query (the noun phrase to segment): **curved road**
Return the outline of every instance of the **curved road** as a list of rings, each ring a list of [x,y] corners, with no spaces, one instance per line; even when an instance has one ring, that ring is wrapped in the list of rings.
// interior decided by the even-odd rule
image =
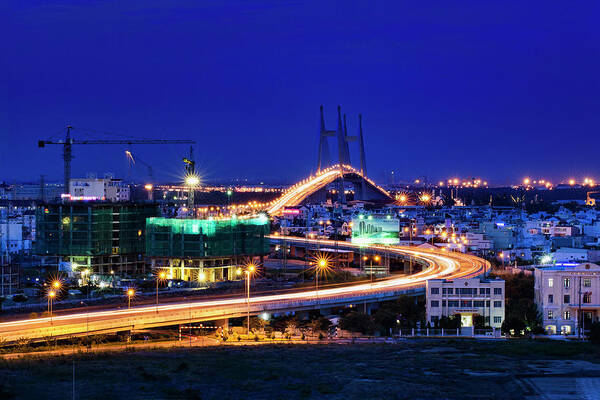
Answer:
[[[246,315],[249,309],[252,314],[264,312],[278,312],[353,303],[360,301],[375,301],[379,299],[387,299],[403,292],[423,288],[427,280],[439,278],[450,279],[474,277],[484,274],[490,267],[489,262],[474,256],[444,251],[374,245],[368,247],[369,250],[398,256],[409,255],[420,260],[427,265],[421,272],[407,276],[392,277],[369,283],[352,284],[347,286],[295,292],[274,294],[251,297],[248,304],[246,297],[236,297],[173,303],[159,306],[142,306],[125,309],[83,312],[44,318],[24,319],[0,323],[0,340],[13,341],[20,339],[39,339],[51,336],[66,336],[119,331],[221,319]],[[346,242],[286,237],[287,243],[310,244],[343,248],[355,248],[359,246]],[[272,235],[271,240],[284,239]]]

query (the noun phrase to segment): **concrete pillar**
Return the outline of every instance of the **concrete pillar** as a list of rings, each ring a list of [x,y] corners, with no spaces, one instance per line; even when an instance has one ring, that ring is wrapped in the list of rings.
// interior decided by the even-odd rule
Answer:
[[[223,332],[227,332],[229,328],[229,319],[227,318],[223,319],[222,319],[214,321],[216,327],[220,328]]]

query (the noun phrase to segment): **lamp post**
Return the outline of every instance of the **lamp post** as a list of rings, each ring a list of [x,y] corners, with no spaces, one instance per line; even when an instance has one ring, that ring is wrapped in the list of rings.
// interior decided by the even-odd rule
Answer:
[[[166,273],[163,271],[161,271],[157,273],[156,278],[156,311],[158,314],[159,298],[159,282],[164,280],[166,277]]]
[[[249,263],[246,267],[246,272],[245,270],[246,278],[247,300],[247,333],[249,336],[250,330],[250,284],[251,276],[255,271],[256,267],[253,263]]]
[[[128,309],[130,309],[131,303],[131,299],[135,294],[135,290],[133,288],[129,288],[126,293],[126,294],[128,298]]]
[[[321,257],[316,260],[315,267],[316,294],[317,300],[319,300],[319,275],[324,271],[328,270],[330,266],[329,261],[326,257]]]
[[[373,262],[371,262],[371,287],[373,283]],[[378,255],[376,255],[373,257],[375,261],[379,264],[381,257]]]
[[[56,294],[57,293],[53,290],[50,290],[48,294],[49,302],[49,307],[50,321],[52,326],[52,318],[53,302],[54,297],[55,299]]]
[[[89,308],[88,304],[82,301],[80,301],[80,304],[85,305],[86,309],[86,339],[89,335]]]

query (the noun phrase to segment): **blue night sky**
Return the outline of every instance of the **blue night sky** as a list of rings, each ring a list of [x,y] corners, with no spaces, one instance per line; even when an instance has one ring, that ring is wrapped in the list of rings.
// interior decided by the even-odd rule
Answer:
[[[197,139],[196,159],[202,174],[211,179],[240,177],[291,182],[316,169],[319,105],[324,104],[328,130],[336,127],[336,105],[341,104],[349,119],[349,135],[357,132],[357,113],[362,112],[369,173],[378,182],[391,170],[405,180],[424,175],[435,181],[456,175],[462,177],[480,176],[494,183],[513,181],[528,175],[556,180],[589,174],[600,178],[600,64],[599,3],[570,1],[434,2],[392,2],[126,1],[14,1],[0,4],[0,180],[36,180],[43,172],[50,181],[63,178],[60,146],[37,149],[37,140],[51,137],[69,122],[73,126],[146,138]],[[108,172],[126,176],[125,146],[75,146],[72,176]],[[153,165],[158,179],[176,179],[183,169],[181,161],[187,146],[133,146],[133,154]],[[110,136],[74,131],[74,138],[106,138]],[[143,178],[145,169],[137,164],[132,174]]]

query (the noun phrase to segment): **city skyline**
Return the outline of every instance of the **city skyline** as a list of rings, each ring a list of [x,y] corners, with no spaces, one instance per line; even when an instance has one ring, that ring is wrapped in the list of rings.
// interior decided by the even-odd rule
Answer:
[[[370,177],[378,181],[392,171],[403,181],[425,176],[432,182],[453,177],[481,177],[495,184],[515,183],[527,176],[559,181],[593,175],[600,165],[593,153],[598,144],[597,90],[600,82],[595,72],[600,64],[592,9],[552,4],[495,6],[486,4],[437,7],[337,5],[211,4],[172,7],[157,1],[155,7],[104,3],[84,7],[69,1],[63,5],[3,5],[10,18],[4,29],[13,40],[5,44],[8,63],[2,63],[7,91],[0,101],[6,113],[1,131],[0,169],[7,180],[35,181],[43,172],[49,181],[60,181],[62,173],[60,148],[37,149],[37,141],[51,137],[68,124],[75,126],[74,137],[81,137],[77,127],[145,138],[193,139],[199,143],[195,146],[198,171],[208,179],[223,178],[293,182],[316,170],[319,129],[319,105],[324,104],[326,125],[335,127],[337,104],[348,117],[348,133],[358,134],[358,113],[362,114]],[[83,146],[76,148],[72,176],[109,172],[127,179],[126,147]],[[183,169],[179,160],[189,152],[186,146],[133,147],[132,152],[153,166],[158,180],[176,179]]]

